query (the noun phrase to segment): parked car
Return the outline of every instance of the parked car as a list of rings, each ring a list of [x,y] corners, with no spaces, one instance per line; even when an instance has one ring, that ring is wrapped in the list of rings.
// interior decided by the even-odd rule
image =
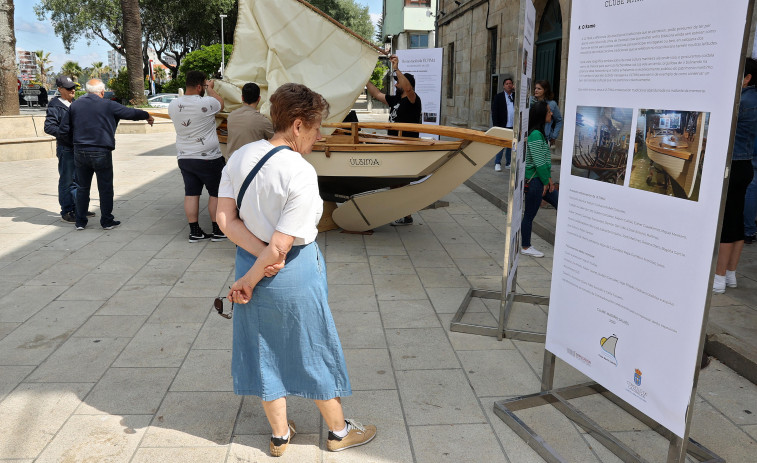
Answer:
[[[113,91],[105,91],[104,97],[105,99],[109,99],[114,101],[118,101],[118,99]]]
[[[157,94],[151,97],[149,97],[147,101],[149,106],[157,108],[167,108],[170,102],[178,97],[178,93],[165,93],[163,94]]]
[[[56,89],[55,89],[48,91],[48,100],[51,101],[52,99],[60,96],[60,92]]]

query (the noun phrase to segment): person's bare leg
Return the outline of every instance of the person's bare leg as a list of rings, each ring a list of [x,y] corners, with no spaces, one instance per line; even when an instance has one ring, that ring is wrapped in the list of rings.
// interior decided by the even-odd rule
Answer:
[[[725,276],[728,265],[731,259],[732,253],[733,253],[734,243],[720,243],[719,248],[718,257],[716,265],[716,275]]]
[[[338,397],[330,400],[314,400],[325,421],[330,431],[341,431],[345,426],[345,420],[341,403],[341,398]]]
[[[216,214],[218,201],[218,197],[210,196],[208,202],[208,209],[210,216],[212,222],[216,222]]]
[[[289,430],[287,421],[286,398],[282,397],[283,398],[276,399],[272,401],[261,401],[263,408],[272,430],[273,436],[285,436]]]
[[[744,246],[744,242],[745,241],[742,240],[731,243],[733,248],[732,247],[731,255],[728,261],[726,266],[726,270],[735,271],[738,265],[740,258]]]
[[[184,208],[187,219],[189,223],[198,222],[199,206],[199,202],[200,196],[185,196],[184,201]]]

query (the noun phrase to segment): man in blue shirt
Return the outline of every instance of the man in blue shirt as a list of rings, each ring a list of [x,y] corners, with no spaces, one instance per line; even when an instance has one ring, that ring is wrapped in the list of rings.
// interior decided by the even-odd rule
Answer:
[[[90,199],[90,189],[93,175],[97,175],[101,214],[100,223],[103,229],[110,230],[121,224],[113,218],[113,173],[112,152],[115,148],[115,132],[120,119],[135,120],[146,120],[151,126],[154,119],[145,111],[126,107],[116,102],[104,98],[105,86],[100,79],[92,79],[86,83],[87,94],[72,103],[60,126],[60,137],[69,137],[74,147],[74,157],[78,186],[76,194],[76,230],[84,230],[88,220],[86,214]]]

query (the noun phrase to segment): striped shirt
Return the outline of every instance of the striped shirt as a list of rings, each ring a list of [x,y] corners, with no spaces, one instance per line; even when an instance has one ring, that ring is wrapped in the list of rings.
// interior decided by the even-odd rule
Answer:
[[[529,134],[526,144],[526,179],[530,179],[537,175],[544,185],[548,185],[551,177],[551,152],[549,147],[543,134],[540,130],[535,129]]]

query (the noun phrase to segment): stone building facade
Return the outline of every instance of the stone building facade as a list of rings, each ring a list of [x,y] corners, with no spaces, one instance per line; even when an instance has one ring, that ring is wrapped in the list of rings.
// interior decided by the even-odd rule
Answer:
[[[444,70],[442,80],[442,124],[484,130],[491,126],[490,106],[491,98],[497,90],[501,91],[501,80],[506,76],[515,76],[519,58],[517,54],[521,0],[470,0],[466,1],[440,0],[437,12],[437,46],[444,49]],[[558,78],[547,80],[559,82],[559,87],[554,89],[561,107],[564,98],[565,72],[567,68],[567,43],[570,0],[535,0],[536,22],[535,38],[540,36],[541,29],[549,28],[557,36],[552,38],[554,58],[552,69]],[[546,19],[545,12],[551,16]]]

